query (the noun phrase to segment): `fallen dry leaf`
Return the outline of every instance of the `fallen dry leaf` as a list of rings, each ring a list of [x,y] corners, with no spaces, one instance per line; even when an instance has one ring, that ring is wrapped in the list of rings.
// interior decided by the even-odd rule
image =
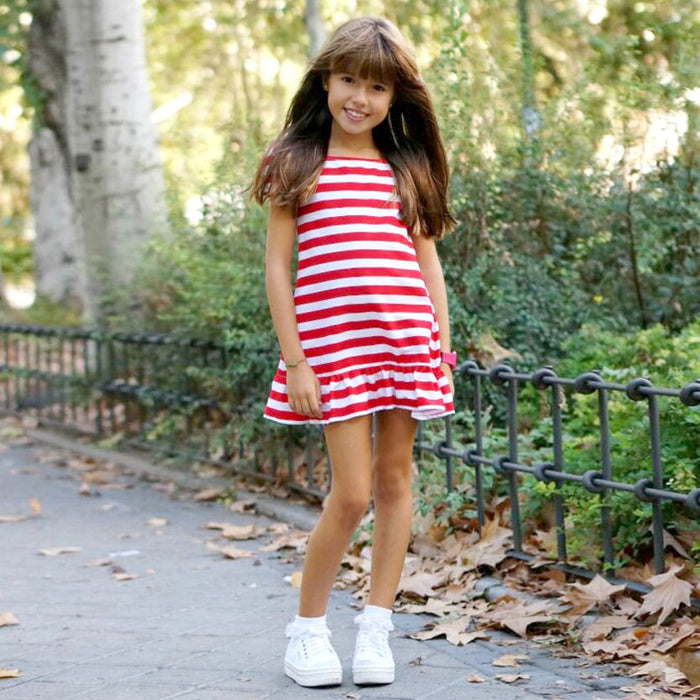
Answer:
[[[634,623],[629,617],[620,615],[614,615],[612,616],[604,616],[596,619],[590,624],[585,627],[583,631],[583,640],[591,640],[602,639],[608,636],[613,629],[625,629],[632,626]]]
[[[418,571],[414,573],[402,576],[399,585],[399,591],[413,593],[422,597],[430,597],[434,593],[433,589],[445,582],[445,572],[436,573],[432,573],[425,571]]]
[[[686,559],[691,559],[691,557],[681,543],[670,533],[664,529],[663,534],[664,549],[670,547],[676,551],[679,555]]]
[[[670,657],[666,656],[661,656],[660,658],[650,661],[631,672],[631,675],[636,676],[646,675],[663,680],[670,683],[674,683],[685,679],[685,675],[680,671],[669,664]]]
[[[475,673],[474,673],[467,677],[467,682],[472,683],[481,683],[485,682],[485,680],[477,674]]]
[[[154,527],[161,527],[165,526],[169,523],[166,519],[158,517],[154,517],[147,520],[147,525]]]
[[[242,500],[234,501],[228,508],[233,512],[237,512],[241,513],[250,510],[254,510],[257,502],[253,499],[246,499]]]
[[[624,686],[620,687],[620,692],[630,693],[634,693],[633,700],[676,700],[673,696],[663,692],[659,692],[658,687],[644,683],[639,683],[629,686]]]
[[[597,640],[593,640],[591,641],[584,641],[582,646],[585,653],[591,657],[600,656],[607,659],[612,659],[616,657],[621,650],[625,649],[618,640],[605,640],[599,641]]]
[[[67,465],[72,468],[84,472],[95,471],[98,467],[98,466],[95,460],[89,457],[84,458],[74,458],[67,460]]]
[[[24,520],[28,518],[28,516],[19,514],[20,515],[0,515],[0,523],[18,522]]]
[[[100,559],[93,560],[83,565],[85,566],[107,566],[112,564],[114,562],[109,558],[98,558]]]
[[[120,573],[114,573],[113,578],[119,581],[126,581],[135,579],[139,577],[138,574]]]
[[[455,645],[459,646],[467,644],[478,639],[488,639],[488,635],[484,632],[480,630],[468,633],[467,629],[472,619],[472,615],[464,615],[452,620],[445,620],[430,624],[429,628],[408,635],[413,639],[425,640],[435,638],[444,635],[449,642]]]
[[[39,427],[39,419],[35,416],[24,414],[21,419],[21,424],[23,428],[28,429],[35,429]]]
[[[10,669],[0,668],[0,678],[18,678],[21,672],[17,669]]]
[[[463,562],[474,568],[482,566],[487,566],[494,568],[507,557],[507,551],[511,545],[512,531],[508,528],[501,527],[497,518],[487,519],[481,531],[481,538],[474,544],[462,553]]]
[[[251,557],[252,553],[246,550],[240,549],[233,545],[223,547],[219,546],[212,542],[207,542],[206,545],[209,550],[219,553],[229,559],[237,559]]]
[[[689,606],[692,587],[690,583],[679,578],[675,574],[684,567],[674,565],[668,572],[651,577],[647,582],[653,586],[653,590],[643,596],[643,604],[637,613],[637,617],[647,614],[651,614],[661,611],[658,620],[660,624],[674,611],[684,604]]]
[[[256,538],[263,534],[264,530],[254,524],[240,526],[232,523],[226,523],[208,522],[205,527],[208,529],[214,529],[221,530],[221,536],[227,539],[238,540],[246,540]]]
[[[625,584],[619,585],[614,585],[605,580],[601,575],[597,575],[587,584],[573,583],[568,586],[568,590],[562,598],[563,601],[572,603],[573,608],[567,613],[575,615],[583,615],[594,607],[609,600],[612,596],[626,589]]]
[[[497,674],[494,679],[500,680],[506,683],[513,683],[519,680],[529,680],[531,675],[523,674]]]
[[[520,665],[520,660],[526,660],[530,658],[526,655],[504,655],[492,661],[492,666],[503,667],[516,667]]]
[[[260,547],[260,551],[264,551],[266,552],[289,548],[292,549],[301,550],[305,549],[308,539],[308,533],[298,530],[288,535],[281,535],[273,541],[262,547]]]
[[[303,573],[300,569],[292,573],[289,577],[289,581],[293,588],[297,588],[297,589],[301,588],[302,579],[303,577]]]
[[[401,611],[404,612],[434,615],[438,617],[442,617],[450,613],[455,611],[455,602],[450,600],[445,600],[434,597],[430,597],[423,603],[412,603],[401,607]]]
[[[19,622],[16,616],[12,612],[6,611],[8,612],[0,613],[0,627],[7,626],[18,625]]]
[[[677,667],[685,676],[692,686],[700,686],[700,650],[691,650],[679,649],[672,657]]]
[[[201,490],[193,495],[193,500],[199,502],[216,500],[218,498],[227,490],[221,486],[217,488],[210,488]]]
[[[634,616],[640,607],[641,603],[627,596],[621,596],[615,600],[615,605],[620,614],[630,616]]]
[[[49,556],[51,557],[66,553],[74,553],[82,551],[82,547],[67,546],[63,547],[55,547],[45,548],[38,551],[45,556]]]
[[[488,618],[488,624],[508,628],[521,637],[527,637],[527,628],[532,624],[543,622],[550,622],[554,620],[554,616],[557,612],[557,605],[545,600],[532,602],[532,603],[519,600],[515,600],[504,603],[499,603],[498,607],[490,612]]]

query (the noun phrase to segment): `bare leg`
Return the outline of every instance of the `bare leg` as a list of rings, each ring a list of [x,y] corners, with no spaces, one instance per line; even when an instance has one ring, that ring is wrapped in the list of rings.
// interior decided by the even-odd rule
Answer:
[[[325,614],[330,591],[337,574],[344,553],[352,535],[366,511],[369,502],[371,486],[371,461],[370,416],[361,416],[357,418],[325,425],[325,435],[332,468],[332,485],[323,512],[310,537],[305,559],[300,596],[299,615],[303,617],[318,617]]]
[[[411,533],[412,509],[411,479],[412,475],[412,452],[416,423],[407,411],[395,409],[388,411],[382,411],[377,414],[373,477],[373,493],[375,508],[375,520],[372,552],[371,583],[369,604],[391,609],[395,598]]]

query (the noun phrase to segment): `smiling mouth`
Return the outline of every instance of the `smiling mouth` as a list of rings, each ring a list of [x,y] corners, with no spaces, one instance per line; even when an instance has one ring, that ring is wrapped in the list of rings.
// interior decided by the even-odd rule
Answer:
[[[352,121],[358,122],[363,120],[367,116],[365,113],[354,110],[346,108],[344,110],[348,118]]]

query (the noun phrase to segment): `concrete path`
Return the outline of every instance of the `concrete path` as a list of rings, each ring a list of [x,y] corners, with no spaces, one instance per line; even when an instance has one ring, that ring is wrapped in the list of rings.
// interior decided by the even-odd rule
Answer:
[[[334,591],[328,613],[334,643],[344,663],[344,685],[328,689],[301,689],[282,673],[286,622],[295,614],[298,593],[284,578],[300,566],[276,554],[257,551],[269,538],[235,543],[256,553],[250,558],[228,561],[205,547],[217,533],[202,528],[209,520],[269,525],[273,521],[254,515],[232,513],[224,505],[177,500],[141,481],[130,490],[103,490],[101,497],[80,495],[73,470],[39,461],[36,446],[13,446],[0,452],[0,516],[30,512],[29,499],[38,498],[44,513],[16,522],[0,522],[0,613],[13,612],[20,624],[0,627],[0,668],[21,670],[19,678],[0,679],[0,700],[46,699],[117,700],[311,698],[432,698],[439,700],[470,698],[508,699],[563,698],[569,700],[628,697],[617,689],[631,682],[609,666],[580,667],[574,660],[562,660],[528,642],[502,646],[516,638],[496,631],[489,640],[456,647],[443,640],[415,641],[401,635],[422,627],[429,618],[416,615],[394,615],[396,629],[391,640],[397,663],[397,681],[389,686],[359,687],[352,684],[350,667],[354,638],[354,600],[347,592]],[[505,653],[529,656],[519,669],[495,668],[491,661]],[[92,561],[108,557],[137,579],[118,581],[109,566],[86,566]],[[81,547],[77,552],[44,557],[38,550],[51,547]],[[529,674],[530,679],[510,684],[494,679],[499,673]],[[476,685],[466,679],[476,673],[485,681]],[[147,524],[151,518],[164,518],[167,525]]]

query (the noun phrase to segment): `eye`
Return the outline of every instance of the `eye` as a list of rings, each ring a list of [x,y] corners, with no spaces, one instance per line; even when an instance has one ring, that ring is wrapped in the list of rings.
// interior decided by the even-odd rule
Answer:
[[[375,91],[381,92],[385,92],[387,89],[387,87],[385,85],[381,84],[375,84],[374,87]]]
[[[352,83],[354,81],[353,80],[352,76],[348,75],[344,75],[342,76],[341,77],[341,81],[348,83]]]

